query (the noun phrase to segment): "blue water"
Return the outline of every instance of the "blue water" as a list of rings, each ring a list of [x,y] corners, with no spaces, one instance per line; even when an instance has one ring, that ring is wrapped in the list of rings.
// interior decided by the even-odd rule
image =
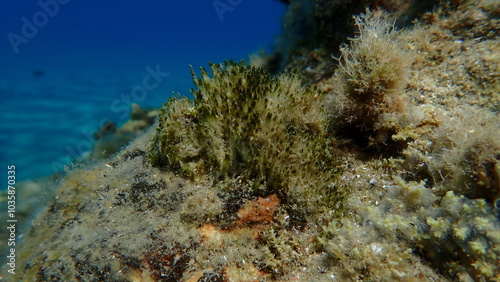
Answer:
[[[10,164],[16,165],[17,179],[28,179],[52,175],[63,164],[69,164],[77,155],[90,149],[91,133],[108,119],[122,125],[127,119],[132,101],[144,107],[160,107],[173,92],[188,95],[192,86],[189,65],[206,67],[209,61],[220,62],[226,59],[248,59],[248,55],[262,48],[270,51],[275,37],[280,31],[280,19],[285,7],[275,0],[197,0],[171,1],[149,0],[138,1],[96,0],[46,0],[36,1],[0,1],[0,121],[0,164],[5,172]]]

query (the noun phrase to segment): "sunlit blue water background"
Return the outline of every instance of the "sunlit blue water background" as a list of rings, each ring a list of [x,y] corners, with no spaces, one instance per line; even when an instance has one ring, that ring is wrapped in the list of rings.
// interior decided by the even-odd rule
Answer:
[[[189,65],[206,67],[209,61],[220,62],[226,59],[248,59],[248,55],[262,48],[270,51],[274,38],[280,32],[280,18],[285,7],[276,0],[204,1],[196,0],[172,1],[149,0],[141,1],[54,0],[30,1],[9,1],[0,2],[0,93],[1,97],[0,110],[0,161],[5,171],[8,164],[16,165],[18,179],[28,179],[50,175],[55,172],[53,164],[69,164],[74,152],[86,148],[78,148],[99,125],[104,120],[108,119],[122,125],[126,120],[125,109],[133,101],[144,107],[160,107],[173,92],[188,95],[192,86]],[[148,75],[148,67],[169,75],[161,76],[156,85],[145,94],[134,100],[132,91],[143,84],[143,78]],[[35,29],[25,27],[32,23]]]

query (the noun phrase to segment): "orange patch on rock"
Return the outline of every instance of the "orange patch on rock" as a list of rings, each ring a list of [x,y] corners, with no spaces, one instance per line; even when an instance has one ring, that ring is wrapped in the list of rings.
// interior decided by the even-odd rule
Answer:
[[[202,236],[201,243],[205,243],[212,244],[219,246],[222,244],[222,239],[223,235],[224,235],[222,231],[217,229],[214,225],[210,224],[204,224],[199,230]]]
[[[256,200],[252,201],[248,201],[245,206],[238,210],[237,214],[239,218],[239,222],[242,223],[252,222],[257,223],[264,222],[268,223],[273,221],[274,213],[280,203],[280,199],[274,194],[264,198],[260,197]]]

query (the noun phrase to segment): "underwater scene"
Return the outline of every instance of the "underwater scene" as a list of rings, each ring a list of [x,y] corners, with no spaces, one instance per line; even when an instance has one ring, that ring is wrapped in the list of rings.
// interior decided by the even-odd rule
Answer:
[[[209,1],[202,5],[197,1],[185,1],[181,4],[164,3],[160,1],[149,0],[140,4],[131,2],[55,1],[6,1],[2,6],[1,28],[4,39],[0,43],[2,55],[0,74],[0,94],[3,98],[1,131],[2,152],[2,165],[13,161],[25,169],[17,170],[19,181],[47,176],[60,171],[61,167],[88,153],[94,140],[90,136],[107,121],[122,125],[129,119],[132,102],[144,108],[153,107],[159,108],[173,94],[190,95],[189,89],[193,87],[189,66],[205,66],[209,61],[220,62],[227,58],[248,60],[250,54],[259,52],[261,48],[269,52],[280,29],[280,17],[285,7],[277,1],[250,1],[255,3],[241,3],[243,9],[215,9],[213,3]],[[144,95],[141,88],[142,80],[150,74],[156,75]],[[255,23],[257,13],[261,19]]]
[[[300,0],[120,1],[39,0],[1,2],[0,79],[0,139],[4,184],[0,191],[0,281],[500,281],[500,1],[490,0]]]

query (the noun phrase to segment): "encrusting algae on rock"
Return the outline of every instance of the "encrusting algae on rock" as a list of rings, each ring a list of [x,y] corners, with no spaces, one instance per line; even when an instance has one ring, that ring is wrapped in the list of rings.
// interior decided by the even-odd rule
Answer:
[[[107,162],[70,171],[55,191],[55,198],[38,214],[31,229],[24,235],[18,251],[18,271],[13,278],[4,272],[1,276],[17,280],[194,281],[321,281],[388,280],[489,281],[500,280],[500,232],[499,209],[500,186],[499,54],[498,28],[500,5],[491,1],[428,1],[421,7],[417,1],[339,1],[291,0],[285,19],[284,34],[273,55],[252,60],[260,67],[230,61],[211,65],[194,76],[194,99],[173,98],[163,106],[156,125]]]

